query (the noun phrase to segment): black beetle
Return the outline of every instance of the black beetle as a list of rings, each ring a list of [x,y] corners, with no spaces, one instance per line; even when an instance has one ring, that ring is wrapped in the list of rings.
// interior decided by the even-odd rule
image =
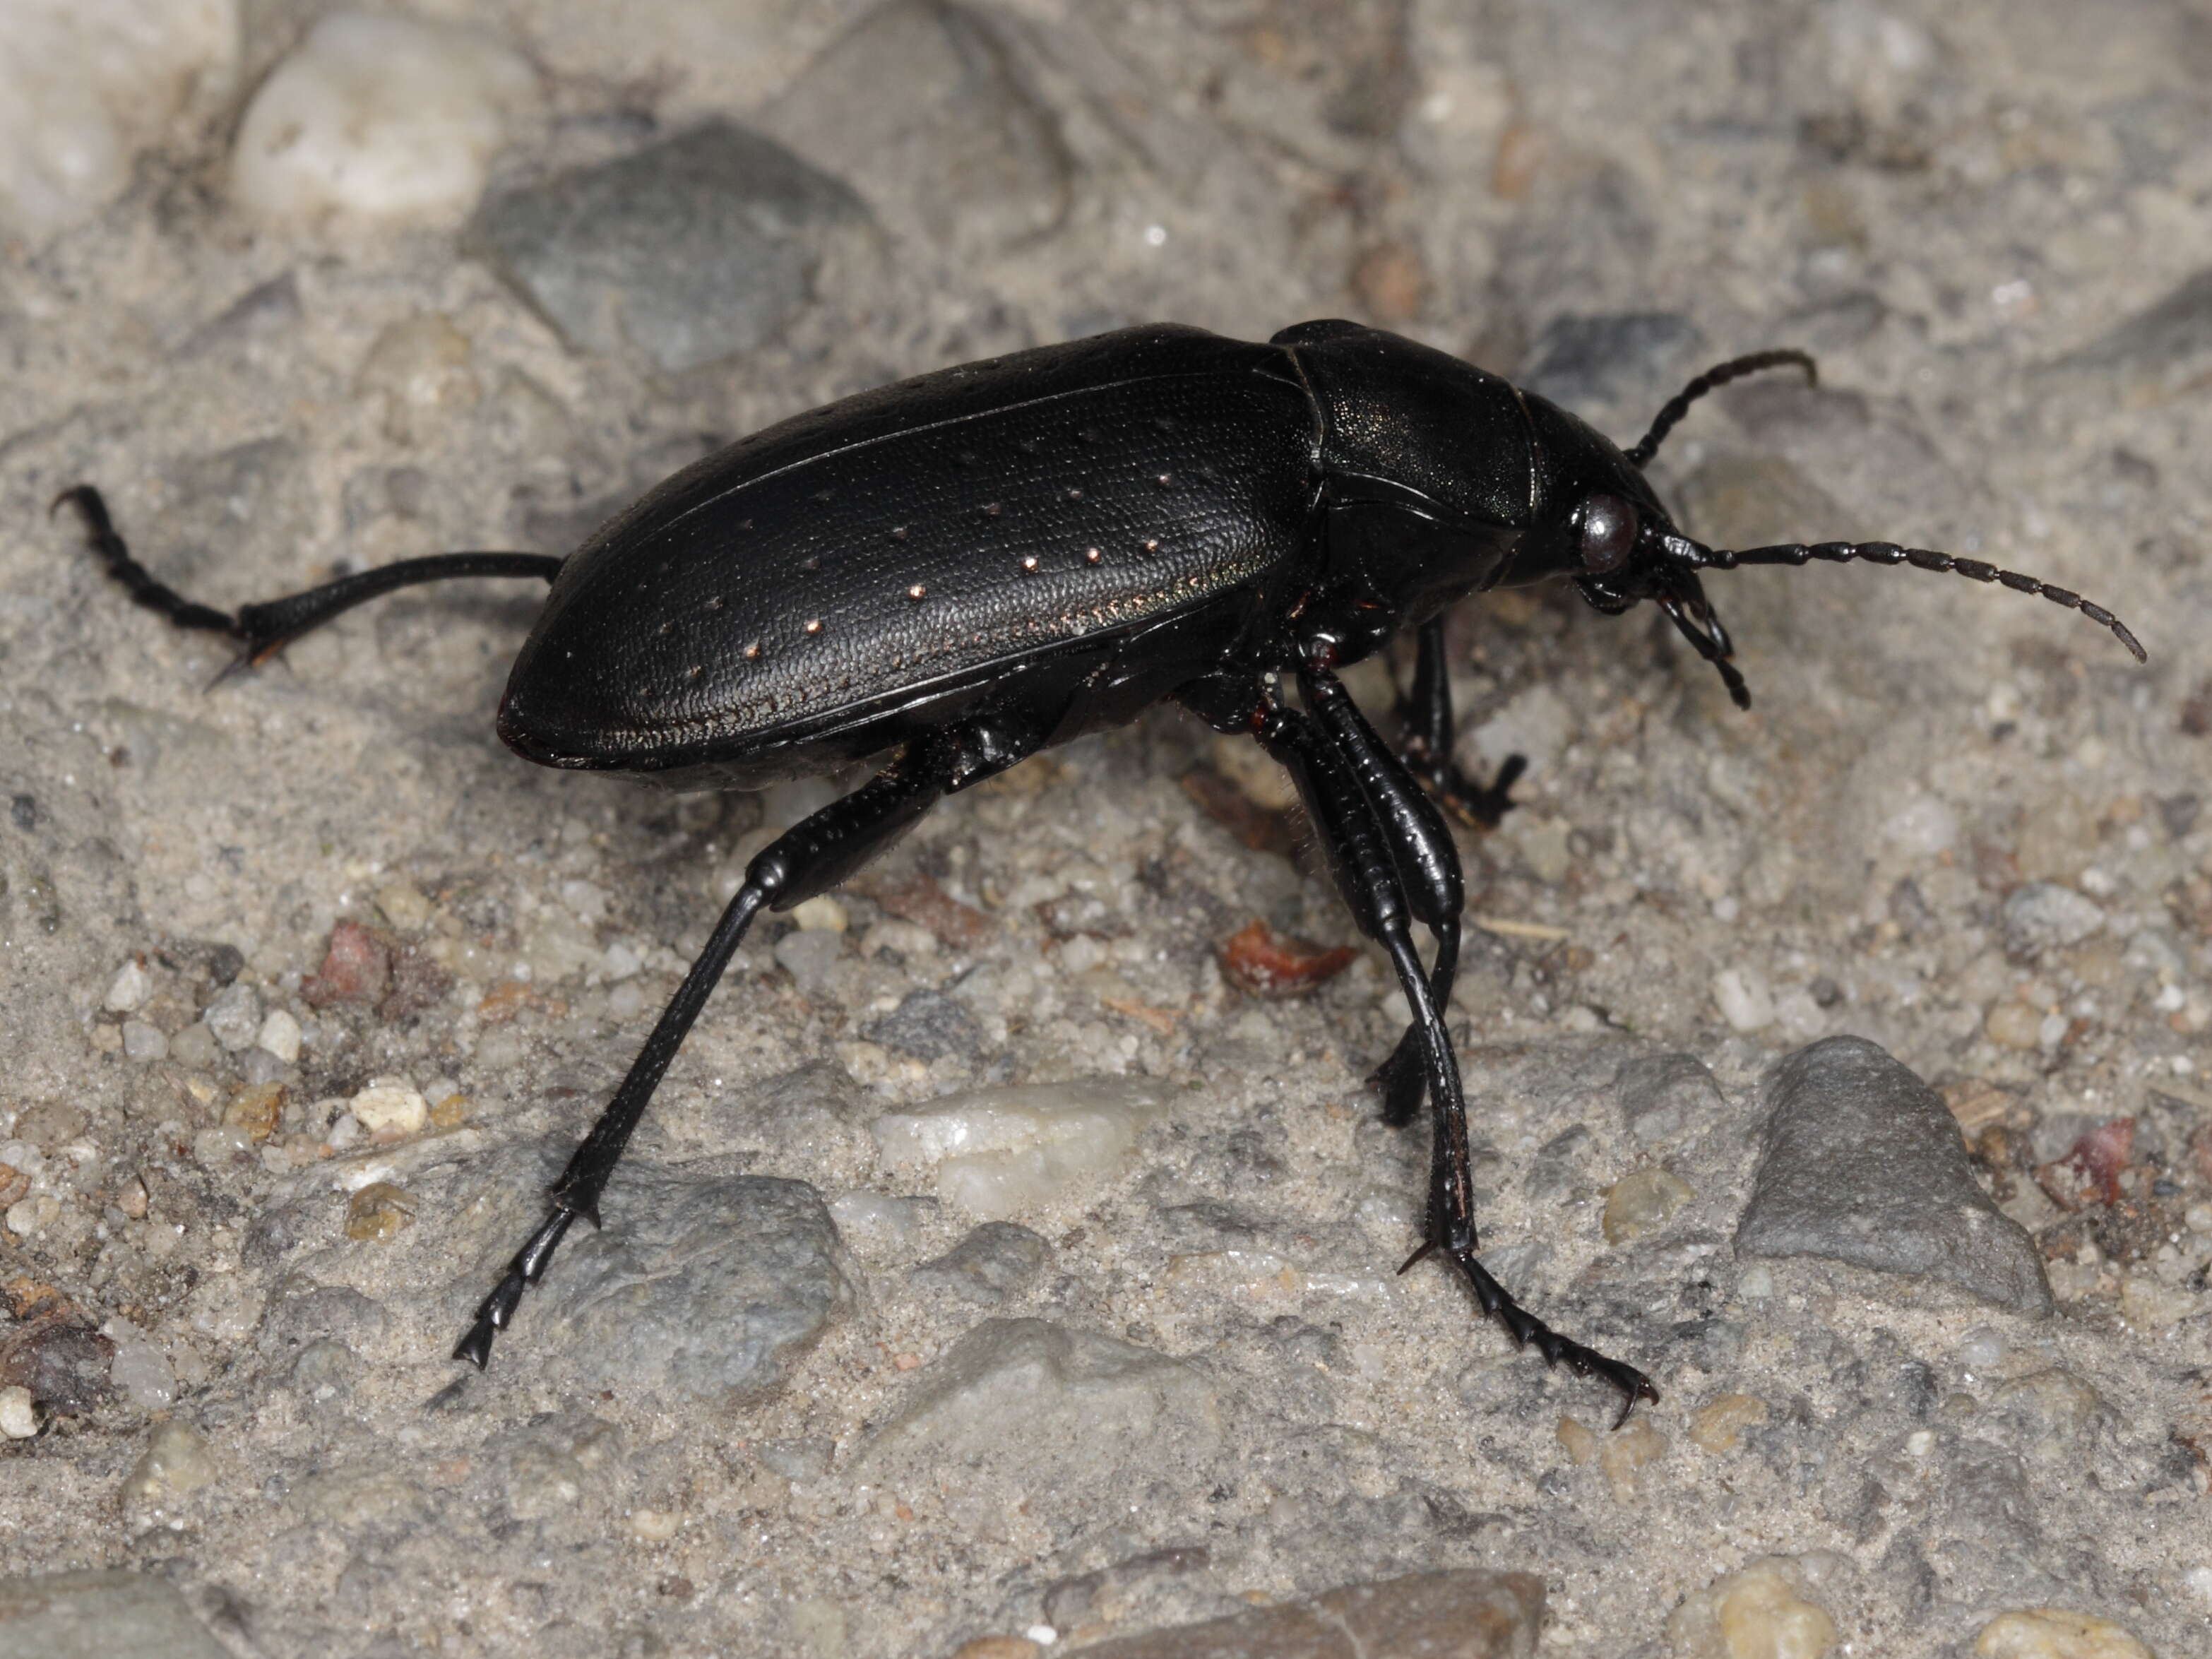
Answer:
[[[551,1191],[551,1213],[520,1250],[454,1352],[479,1366],[578,1215],[598,1223],[600,1195],[659,1079],[756,915],[788,908],[848,878],[938,801],[1047,748],[1176,700],[1223,732],[1249,733],[1291,772],[1338,886],[1362,931],[1387,949],[1414,1018],[1377,1079],[1393,1123],[1433,1103],[1434,1139],[1425,1255],[1443,1253],[1518,1341],[1623,1390],[1623,1415],[1657,1391],[1640,1370],[1559,1335],[1521,1308],[1479,1262],[1462,1087],[1443,1018],[1456,969],[1462,894],[1456,851],[1437,803],[1486,824],[1508,810],[1518,757],[1480,787],[1453,765],[1442,613],[1474,592],[1562,577],[1607,614],[1653,599],[1747,708],[1728,636],[1701,589],[1700,571],[1820,560],[1908,563],[2042,595],[2106,625],[2141,661],[2142,648],[2112,614],[2075,594],[1980,562],[1875,542],[1712,550],[1678,532],[1641,471],[1693,399],[1743,374],[1814,362],[1789,349],[1736,358],[1693,380],[1627,452],[1546,400],[1427,346],[1346,321],[1311,321],[1254,344],[1176,325],[1139,327],[925,374],[785,421],[701,461],[658,486],[567,557],[465,552],[406,561],[229,615],[184,599],[133,561],[90,486],[64,491],[112,575],[171,623],[229,634],[252,665],[357,603],[405,586],[460,575],[540,576],[552,591],[510,673],[497,724],[507,744],[538,763],[742,787],[894,755],[876,778],[791,829],[760,854],[615,1095]],[[1418,661],[1395,752],[1374,731],[1335,675],[1409,628],[1418,631]],[[1435,942],[1425,968],[1411,932],[1417,923]]]

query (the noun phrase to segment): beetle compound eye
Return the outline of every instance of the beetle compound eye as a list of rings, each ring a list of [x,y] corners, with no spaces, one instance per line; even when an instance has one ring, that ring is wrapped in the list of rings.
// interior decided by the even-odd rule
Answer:
[[[1617,569],[1626,561],[1638,535],[1638,522],[1635,509],[1623,499],[1607,495],[1595,495],[1583,502],[1578,513],[1580,556],[1586,572],[1601,574]]]

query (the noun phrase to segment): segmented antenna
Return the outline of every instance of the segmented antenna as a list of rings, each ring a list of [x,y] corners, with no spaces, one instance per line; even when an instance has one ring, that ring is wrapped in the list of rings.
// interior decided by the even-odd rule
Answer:
[[[1860,544],[1834,542],[1813,544],[1789,544],[1746,550],[1701,550],[1704,563],[1714,568],[1730,569],[1743,566],[1802,566],[1815,560],[1837,562],[1865,562],[1886,565],[1909,564],[1919,569],[1958,574],[1982,583],[1997,583],[2018,592],[2039,596],[2106,627],[2139,663],[2147,662],[2147,653],[2132,632],[2112,612],[2073,592],[1977,559],[1963,558],[1938,551],[1879,542]]]
[[[1813,356],[1796,349],[1778,349],[1743,356],[1718,365],[1697,376],[1661,409],[1644,436],[1626,453],[1626,459],[1641,470],[1655,454],[1664,439],[1697,399],[1719,386],[1737,379],[1772,368],[1795,365],[1805,370],[1808,385],[1818,385],[1818,368]]]

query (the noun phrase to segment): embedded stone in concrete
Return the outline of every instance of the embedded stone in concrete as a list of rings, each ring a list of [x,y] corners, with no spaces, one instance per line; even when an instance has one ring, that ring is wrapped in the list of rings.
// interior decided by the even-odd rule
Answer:
[[[1869,1268],[1948,1281],[1984,1300],[2041,1318],[2053,1304],[2039,1254],[2027,1231],[1998,1212],[1973,1179],[1955,1120],[1932,1089],[1877,1045],[1861,1038],[1838,1036],[1796,1051],[1772,1069],[1761,1084],[1768,1112],[1753,1193],[1735,1234],[1740,1256],[1820,1256]]]

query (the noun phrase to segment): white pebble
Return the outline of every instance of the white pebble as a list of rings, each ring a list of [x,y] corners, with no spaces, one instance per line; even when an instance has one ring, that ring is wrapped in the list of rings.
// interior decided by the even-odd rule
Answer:
[[[1109,1173],[1127,1156],[1144,1125],[1168,1111],[1168,1091],[1143,1079],[1099,1078],[1062,1084],[979,1090],[947,1096],[911,1112],[886,1115],[871,1127],[884,1163],[892,1170],[915,1172],[934,1165],[939,1198],[976,1217],[999,1220],[1048,1201],[1078,1183]]]
[[[507,137],[508,122],[536,106],[539,90],[536,73],[523,58],[477,31],[397,16],[341,11],[323,17],[256,93],[240,128],[232,158],[232,192],[245,208],[265,217],[315,220],[333,214],[458,221],[472,208],[482,191],[489,163]]]
[[[424,1097],[403,1080],[379,1079],[351,1098],[349,1109],[356,1122],[374,1139],[384,1141],[402,1139],[419,1133],[428,1121],[428,1104]]]
[[[1906,852],[1918,858],[1933,858],[1955,845],[1959,833],[1958,814],[1942,802],[1923,795],[1895,812],[1882,825],[1883,835]]]
[[[257,1039],[257,1045],[289,1066],[297,1060],[301,1048],[302,1034],[299,1023],[291,1014],[282,1009],[272,1009],[263,1020]]]
[[[5,1220],[8,1230],[19,1237],[27,1237],[34,1236],[60,1218],[61,1207],[58,1200],[50,1195],[34,1195],[20,1200],[6,1211]]]
[[[167,1040],[158,1028],[142,1021],[125,1021],[122,1030],[124,1051],[127,1058],[136,1061],[149,1062],[166,1058],[167,1052]]]
[[[155,143],[196,94],[220,92],[234,71],[240,46],[237,0],[0,0],[0,221],[37,240],[88,218],[128,185],[135,152]]]
[[[151,979],[143,966],[134,959],[125,963],[115,974],[105,995],[103,1006],[107,1012],[120,1013],[134,1012],[146,1001],[152,990]]]
[[[18,1384],[0,1389],[0,1434],[12,1439],[23,1439],[34,1437],[38,1431],[33,1397],[27,1389]]]
[[[1743,1033],[1757,1030],[1773,1022],[1775,1007],[1762,977],[1751,969],[1728,969],[1715,976],[1714,996],[1723,1015],[1732,1028]]]
[[[109,1320],[100,1329],[114,1346],[109,1369],[110,1380],[131,1404],[143,1410],[162,1410],[173,1404],[178,1392],[175,1379],[163,1349],[131,1322],[120,1317]]]
[[[849,927],[848,912],[840,901],[828,895],[820,895],[805,901],[793,908],[791,915],[803,931],[844,933]]]

